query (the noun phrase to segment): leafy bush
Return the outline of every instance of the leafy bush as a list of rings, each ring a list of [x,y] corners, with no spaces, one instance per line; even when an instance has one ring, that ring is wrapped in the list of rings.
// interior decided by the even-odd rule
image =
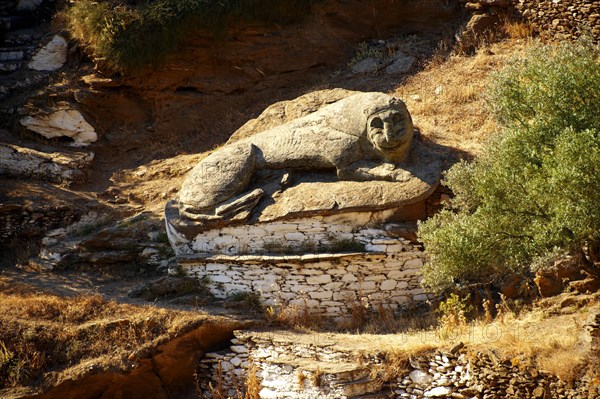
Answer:
[[[419,226],[419,234],[429,254],[429,262],[424,268],[425,283],[437,291],[471,283],[490,282],[505,274],[526,272],[532,261],[558,250],[571,251],[597,247],[600,242],[600,140],[600,80],[599,47],[584,41],[554,46],[535,45],[523,58],[516,59],[506,68],[493,77],[488,101],[502,128],[473,163],[462,162],[450,169],[445,176],[445,182],[456,194],[452,206]],[[595,272],[593,265],[588,261],[588,270]]]
[[[160,62],[167,54],[177,48],[186,34],[195,30],[204,28],[212,32],[215,36],[222,34],[228,21],[240,19],[270,23],[292,23],[307,15],[314,0],[223,0],[219,1],[207,0],[147,0],[139,2],[137,6],[133,6],[119,0],[77,0],[66,12],[69,22],[69,31],[97,57],[102,59],[108,66],[116,71],[124,71],[138,69],[148,64]]]

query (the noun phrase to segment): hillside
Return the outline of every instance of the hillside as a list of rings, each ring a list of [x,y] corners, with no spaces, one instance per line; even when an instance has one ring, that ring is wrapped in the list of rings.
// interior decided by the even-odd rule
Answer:
[[[185,48],[166,55],[165,62],[153,68],[115,72],[73,44],[64,66],[50,73],[22,69],[6,77],[0,133],[0,252],[0,396],[10,398],[116,397],[173,398],[204,397],[208,375],[201,377],[200,359],[219,358],[212,353],[228,348],[236,330],[257,331],[248,345],[280,342],[281,348],[303,345],[352,357],[357,353],[377,366],[384,385],[408,370],[424,368],[406,364],[415,357],[441,356],[462,341],[466,358],[483,354],[510,368],[515,379],[521,378],[517,370],[544,370],[538,380],[572,393],[537,397],[579,397],[598,388],[597,335],[598,294],[566,292],[552,298],[506,296],[495,293],[484,313],[484,297],[470,298],[481,311],[469,320],[450,320],[433,309],[440,301],[399,314],[380,311],[371,317],[358,311],[352,323],[333,325],[326,320],[312,319],[296,309],[266,309],[251,296],[214,298],[203,280],[182,278],[164,229],[164,204],[177,195],[188,172],[203,158],[227,142],[230,136],[272,104],[325,88],[386,92],[404,100],[424,143],[442,148],[445,170],[461,159],[472,160],[499,127],[487,107],[485,95],[489,77],[534,43],[541,26],[495,18],[494,27],[474,35],[473,25],[455,38],[454,33],[472,17],[463,3],[431,0],[423,3],[408,1],[402,13],[390,2],[325,2],[301,22],[279,25],[253,21],[230,25],[227,35],[231,41],[213,46],[202,31],[189,36]],[[86,147],[70,147],[71,138],[45,138],[23,128],[18,119],[25,115],[41,116],[58,109],[76,109],[94,128],[98,139]],[[7,35],[51,38],[54,33],[64,34],[60,13],[50,25],[47,15],[40,17],[40,24]],[[389,74],[384,71],[398,53],[413,57],[414,63],[405,72]],[[307,377],[324,374],[321,365],[288,358],[284,363],[304,370]],[[384,61],[375,71],[356,73],[355,65],[374,55]],[[505,8],[493,3],[492,7],[470,4],[494,16]],[[325,371],[324,381],[344,373],[335,369]],[[488,339],[489,331],[512,332]],[[228,397],[218,388],[211,397]],[[572,385],[581,378],[587,385]]]

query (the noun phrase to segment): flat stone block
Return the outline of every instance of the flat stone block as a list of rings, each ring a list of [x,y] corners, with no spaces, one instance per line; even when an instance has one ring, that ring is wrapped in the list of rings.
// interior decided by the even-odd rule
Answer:
[[[376,283],[373,281],[367,281],[363,282],[359,282],[353,283],[348,286],[349,289],[356,290],[360,291],[361,289],[362,291],[369,290],[375,290],[376,288]]]
[[[317,285],[293,285],[289,287],[290,291],[295,293],[304,292],[310,292],[315,291],[320,287]]]
[[[373,276],[369,276],[365,277],[365,281],[371,281],[380,282],[386,280],[386,276],[384,275],[371,275]]]
[[[331,300],[333,297],[333,292],[331,291],[316,291],[308,293],[310,294],[308,295],[313,299],[327,300]]]
[[[405,262],[404,267],[406,269],[419,269],[423,267],[423,263],[422,259],[418,258],[414,258],[416,259],[412,259]]]
[[[327,290],[337,290],[341,288],[344,284],[343,282],[333,282],[324,285],[323,288]]]
[[[326,284],[331,282],[332,280],[330,275],[326,274],[323,275],[307,277],[306,281],[308,285],[319,284]]]
[[[307,236],[304,234],[300,232],[295,232],[291,233],[288,233],[284,235],[285,239],[288,241],[305,241],[307,240]]]
[[[404,245],[400,243],[401,244],[396,243],[398,244],[391,245],[387,245],[387,249],[385,250],[389,253],[392,253],[403,252],[405,249]]]
[[[369,252],[385,252],[387,248],[387,246],[385,245],[380,245],[366,244],[365,246],[365,250]]]
[[[230,276],[226,275],[212,275],[211,274],[210,279],[213,283],[231,283],[234,281]]]
[[[386,280],[381,283],[380,288],[381,290],[386,291],[394,289],[397,285],[399,283],[395,280]]]

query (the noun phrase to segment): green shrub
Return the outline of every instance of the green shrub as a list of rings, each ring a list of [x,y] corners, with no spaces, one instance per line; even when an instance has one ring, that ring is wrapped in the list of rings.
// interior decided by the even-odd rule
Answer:
[[[522,58],[517,59],[493,78],[489,98],[490,105],[502,126],[502,130],[487,145],[482,155],[472,163],[462,162],[451,168],[445,176],[445,182],[456,194],[452,206],[419,226],[419,234],[429,254],[429,261],[424,270],[425,283],[437,291],[471,283],[492,282],[506,273],[526,273],[532,261],[558,249],[573,251],[586,247],[596,247],[600,241],[600,197],[598,190],[600,182],[600,81],[599,48],[584,41],[573,44],[563,44],[556,46],[535,46]]]
[[[242,20],[286,24],[297,21],[309,13],[313,0],[223,0],[219,1],[207,0],[159,0],[138,2],[136,7],[117,0],[77,0],[66,12],[69,22],[68,27],[71,34],[92,52],[94,56],[103,59],[105,64],[116,71],[124,72],[160,62],[166,55],[180,46],[185,36],[198,29],[206,29],[216,36],[221,36],[228,21]]]

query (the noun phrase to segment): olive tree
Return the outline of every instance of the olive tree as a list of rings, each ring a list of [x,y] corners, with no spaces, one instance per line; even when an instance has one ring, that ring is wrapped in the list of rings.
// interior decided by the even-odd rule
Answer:
[[[569,252],[586,250],[583,266],[590,273],[598,273],[593,263],[600,238],[600,52],[598,46],[583,40],[575,44],[535,45],[522,57],[516,58],[492,78],[487,102],[501,127],[484,149],[482,155],[470,163],[464,161],[453,166],[445,175],[444,182],[456,193],[451,206],[420,225],[419,234],[429,254],[429,261],[424,270],[425,284],[438,291],[470,283],[491,282],[509,273],[526,272],[533,261],[559,251]]]

